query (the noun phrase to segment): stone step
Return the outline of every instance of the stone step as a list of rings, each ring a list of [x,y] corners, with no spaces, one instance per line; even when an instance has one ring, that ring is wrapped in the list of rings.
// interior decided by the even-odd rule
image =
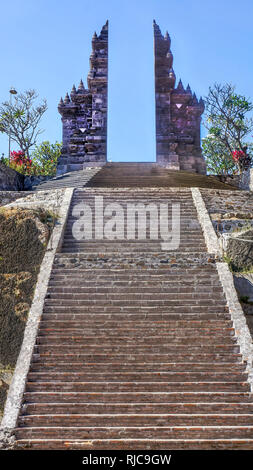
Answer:
[[[82,363],[91,363],[104,364],[110,362],[117,364],[128,363],[132,368],[137,363],[142,362],[149,363],[175,363],[175,356],[173,353],[169,354],[163,353],[141,353],[135,352],[122,354],[121,352],[116,352],[111,354],[97,353],[90,354],[85,352],[67,353],[65,352],[59,353],[54,349],[45,353],[41,352],[41,346],[40,349],[40,353],[36,352],[33,355],[33,361],[42,361],[45,365],[56,361],[65,363],[82,361]],[[186,351],[185,353],[177,353],[176,360],[177,358],[177,364],[182,363],[189,365],[193,363],[201,363],[203,364],[212,362],[215,363],[232,363],[241,364],[242,357],[240,353],[223,352],[217,353],[203,353],[199,354],[195,351],[190,353]],[[34,350],[38,351],[38,347],[36,345]]]
[[[208,290],[213,288],[222,291],[221,285],[215,275],[210,275],[210,277],[196,276],[192,275],[191,279],[186,279],[181,276],[169,277],[167,279],[163,279],[167,276],[148,276],[144,274],[139,276],[133,275],[132,277],[126,276],[118,276],[115,274],[108,276],[93,271],[92,275],[88,272],[79,273],[77,272],[72,275],[70,273],[60,274],[60,272],[55,271],[51,276],[49,282],[49,287],[53,286],[58,287],[71,287],[69,288],[80,286],[90,289],[115,288],[155,288],[153,289],[161,288],[198,288],[202,290]],[[94,281],[97,281],[97,286],[94,285]]]
[[[108,250],[123,249],[127,252],[131,248],[143,252],[147,249],[156,248],[160,250],[161,245],[165,240],[161,238],[153,239],[139,239],[137,233],[135,239],[131,239],[129,240],[125,237],[121,240],[114,239],[112,240],[104,238],[103,240],[97,239],[96,240],[95,236],[88,239],[86,239],[85,234],[82,234],[82,240],[77,239],[72,235],[65,236],[63,246],[74,246],[78,245],[83,246],[85,243],[85,247],[95,250]],[[172,239],[177,240],[180,244],[180,248],[195,248],[196,252],[200,247],[206,248],[206,245],[204,241],[200,239],[200,235],[195,239],[192,237],[179,236]]]
[[[183,218],[187,218],[188,215],[192,215],[197,219],[197,211],[194,204],[189,198],[181,197],[175,197],[168,195],[168,197],[162,198],[154,196],[139,197],[135,199],[135,196],[130,196],[116,195],[112,197],[100,194],[89,197],[85,197],[74,198],[70,206],[69,217],[68,221],[76,217],[79,211],[81,212],[84,205],[89,206],[93,212],[98,209],[103,211],[104,217],[111,217],[104,210],[116,203],[121,209],[120,213],[121,217],[132,217],[133,212],[140,214],[144,213],[147,219],[152,213],[149,206],[153,206],[155,209],[154,214],[159,216],[161,208],[165,206],[165,214],[167,208],[168,216],[171,216],[173,206],[178,206]],[[129,212],[129,205],[131,209]]]
[[[161,251],[146,253],[141,253],[135,254],[133,260],[133,253],[129,252],[125,253],[109,251],[105,253],[95,252],[88,252],[82,251],[81,253],[73,252],[74,253],[68,252],[62,253],[63,256],[69,256],[69,259],[65,258],[57,259],[54,268],[54,270],[57,264],[57,269],[62,269],[64,275],[64,270],[71,267],[79,273],[87,271],[93,267],[95,274],[97,269],[103,269],[107,270],[111,268],[116,270],[123,268],[127,270],[137,268],[140,272],[152,268],[156,269],[157,268],[162,269],[165,276],[171,268],[180,266],[183,267],[192,263],[195,259],[199,257],[199,263],[205,265],[208,263],[213,263],[213,260],[207,252],[201,251],[190,252],[186,251],[178,252],[180,251],[170,252]],[[143,261],[143,255],[145,258]]]
[[[152,304],[157,303],[158,306],[163,305],[185,305],[185,303],[196,305],[209,305],[209,299],[211,304],[215,304],[216,300],[220,303],[225,302],[225,297],[222,289],[217,292],[217,291],[198,292],[190,290],[190,292],[175,292],[171,291],[161,292],[153,292],[151,288],[149,292],[142,291],[138,292],[133,292],[133,291],[125,293],[124,291],[110,292],[110,290],[103,292],[96,291],[92,293],[92,299],[88,293],[80,291],[74,292],[58,292],[51,288],[47,294],[46,299],[55,300],[59,301],[59,305],[61,305],[63,301],[67,305],[73,301],[77,305],[86,305],[87,303],[101,305],[101,303],[107,304],[108,303],[113,304],[116,302],[120,302],[126,305],[132,304],[134,301],[137,308],[140,302],[143,305],[151,303]]]
[[[116,372],[131,372],[133,365],[132,363],[124,363],[104,362],[100,363],[88,362],[84,363],[77,359],[76,362],[71,362],[67,363],[62,360],[56,362],[51,359],[51,362],[45,362],[42,357],[40,360],[33,361],[30,366],[30,372],[42,372],[54,371],[59,372],[63,371],[68,372],[90,372],[88,371],[97,372],[107,372],[108,374]],[[219,364],[207,363],[182,363],[178,362],[170,363],[156,363],[155,361],[150,363],[146,362],[141,363],[135,362],[134,367],[135,372],[149,372],[156,371],[167,372],[165,371],[174,372],[182,372],[186,371],[197,372],[224,372],[229,370],[231,372],[245,372],[246,365],[244,364],[224,362]]]
[[[182,203],[183,208],[192,210],[193,212],[197,212],[193,202],[191,194],[175,193],[169,192],[165,192],[161,194],[152,191],[144,193],[135,193],[130,191],[120,192],[100,192],[88,193],[88,191],[78,192],[75,191],[72,201],[71,206],[72,207],[77,203],[88,203],[94,206],[95,198],[103,197],[103,201],[105,205],[116,202],[126,206],[129,203],[140,204],[158,203],[156,204],[164,203],[168,203],[168,205],[172,203]]]
[[[156,346],[167,347],[165,346],[175,344],[176,346],[185,345],[189,346],[192,345],[201,347],[203,345],[232,345],[237,344],[237,337],[209,336],[201,336],[199,335],[190,337],[173,335],[160,335],[144,336],[141,332],[134,336],[123,335],[121,329],[117,335],[111,336],[103,335],[98,332],[97,335],[87,336],[85,332],[82,336],[75,333],[69,335],[65,334],[51,335],[46,335],[40,336],[39,333],[35,342],[39,345],[69,345],[67,346],[75,345],[79,345],[84,347],[96,345],[101,345],[101,347],[122,345],[123,347],[130,346],[134,344],[139,347],[146,346]]]
[[[189,203],[193,205],[192,194],[189,188],[187,191],[173,190],[166,188],[164,188],[160,191],[156,189],[152,190],[150,187],[148,191],[138,191],[138,187],[134,190],[130,188],[118,190],[106,190],[105,188],[99,189],[100,188],[92,189],[88,187],[82,190],[78,189],[74,191],[73,201],[80,200],[82,201],[88,199],[94,200],[94,196],[102,196],[106,199],[111,200],[112,202],[116,199],[121,199],[128,201],[133,201],[144,202],[150,199],[159,200],[157,201],[171,200],[175,201],[182,200]]]
[[[199,265],[199,273],[205,273],[205,267],[210,263],[215,263],[215,256],[212,254],[207,254],[201,256],[203,260],[207,261],[202,267],[198,258],[194,258],[194,256],[192,252],[189,253],[189,258],[191,261],[191,263],[197,271]],[[85,260],[87,257],[83,253],[72,255],[70,252],[69,254],[65,253],[59,253],[55,255],[54,263],[54,267],[60,263],[58,262],[66,262],[70,259],[73,264],[73,260],[77,261]],[[175,252],[173,251],[162,252],[163,256],[167,255],[167,259],[174,259],[174,266],[168,266],[170,270],[174,267],[175,271],[171,271],[175,274],[177,274],[176,270],[179,268],[180,271],[180,266],[175,265],[177,261],[181,260],[181,256],[180,252],[173,253]],[[150,270],[154,272],[162,268],[161,267],[155,268],[153,266],[148,268]],[[187,271],[183,271],[184,267],[183,266],[183,270],[181,267],[181,274],[184,275]],[[73,269],[73,265],[64,268],[69,270],[69,268]],[[202,253],[198,251],[198,247],[196,245],[196,253]],[[118,269],[125,270],[125,266],[120,268],[113,268]],[[93,255],[96,255],[96,261],[97,259],[97,254],[95,251]],[[84,269],[80,265],[78,269]],[[99,266],[97,266],[97,269],[103,269]],[[133,269],[139,269],[135,265]],[[184,268],[187,270],[189,264]],[[161,255],[161,250],[157,253]],[[91,253],[89,253],[89,258],[91,257]],[[132,255],[128,257],[132,259]],[[127,258],[127,252],[125,255]],[[184,254],[185,257],[188,254]],[[112,255],[114,254],[112,250]],[[106,269],[111,269],[110,267]],[[142,260],[145,261],[145,259]]]
[[[165,403],[115,403],[109,403],[105,402],[101,403],[75,402],[71,403],[63,403],[59,402],[53,403],[27,403],[23,404],[22,411],[26,416],[33,415],[64,415],[68,414],[73,415],[84,415],[133,414],[151,415],[165,414],[176,415],[180,414],[187,415],[194,415],[205,414],[209,416],[213,414],[218,415],[222,414],[237,415],[245,414],[248,415],[253,415],[253,403],[205,403],[175,403],[171,404]]]
[[[187,294],[200,295],[200,299],[204,294],[216,296],[225,293],[221,285],[207,285],[204,283],[198,283],[198,280],[192,279],[192,283],[184,283],[183,281],[173,282],[169,281],[166,283],[159,282],[159,279],[153,282],[145,279],[139,282],[133,281],[132,283],[129,279],[121,280],[107,279],[107,283],[102,282],[99,275],[97,279],[88,279],[84,276],[76,277],[71,281],[70,278],[62,279],[57,279],[53,276],[49,283],[48,292],[65,294],[70,293],[70,294],[75,293],[79,294],[86,293],[105,293],[114,295],[119,294],[120,295],[125,292],[130,292],[135,295],[142,293],[144,294],[151,293],[162,295],[171,294]]]
[[[142,294],[146,295],[155,294],[164,295],[177,294],[197,294],[197,293],[210,295],[210,293],[220,294],[224,295],[222,287],[202,286],[195,285],[191,286],[173,285],[161,286],[157,285],[156,287],[146,285],[142,286],[142,285],[137,286],[126,283],[122,286],[114,286],[116,285],[105,286],[101,285],[97,286],[91,285],[87,286],[85,279],[84,281],[70,285],[63,283],[59,285],[53,285],[49,284],[47,295],[56,294],[65,294],[69,295],[76,294],[106,294],[110,295],[110,293],[117,294],[125,294],[127,293],[135,295]]]
[[[153,382],[185,382],[200,382],[242,382],[247,380],[247,374],[233,371],[233,373],[224,371],[225,372],[188,372],[190,371],[177,372],[173,371],[169,372],[156,371],[154,367],[154,370],[150,372],[132,372],[134,371],[126,372],[110,372],[110,382],[148,382],[149,380]],[[66,372],[63,370],[60,372],[52,371],[29,372],[28,379],[31,383],[33,381],[54,382],[58,381],[61,382],[105,382],[108,377],[108,373],[90,371],[84,372],[82,370],[78,372]]]
[[[133,197],[137,200],[142,199],[146,199],[150,197],[163,199],[167,199],[168,197],[175,198],[181,198],[187,200],[192,201],[192,194],[190,188],[184,189],[179,187],[177,188],[150,188],[146,189],[137,187],[134,189],[130,187],[122,188],[101,188],[97,187],[95,188],[87,187],[85,188],[79,188],[74,191],[73,199],[93,197],[98,195],[110,198],[121,197],[128,199]],[[233,197],[235,198],[235,194]]]
[[[149,402],[156,403],[177,404],[181,406],[185,403],[193,404],[194,403],[200,404],[207,403],[215,404],[220,403],[228,405],[229,404],[248,404],[253,405],[253,396],[251,393],[231,392],[165,392],[108,392],[80,392],[76,393],[58,391],[60,392],[25,392],[24,397],[24,403],[81,403],[85,402],[94,403],[145,403]]]
[[[106,277],[99,273],[93,272],[91,276],[87,273],[73,273],[73,277],[68,273],[62,274],[55,272],[51,275],[49,282],[49,288],[53,287],[70,288],[70,289],[80,287],[88,289],[106,289],[121,288],[123,289],[132,288],[136,290],[149,288],[156,289],[165,289],[169,288],[174,289],[187,288],[204,290],[217,289],[218,292],[222,292],[223,290],[215,275],[211,276],[208,282],[202,277],[197,277],[193,275],[191,279],[187,281],[180,276],[175,276],[175,279],[168,277],[168,279],[162,279],[162,276],[158,276],[150,278],[143,273],[143,276],[133,276],[133,278],[126,276],[125,277],[121,276],[117,277],[116,275]],[[165,272],[163,277],[167,277]]]
[[[198,220],[197,214],[196,210],[188,209],[184,208],[180,203],[176,203],[179,210],[178,213],[173,215],[173,218],[180,221],[180,226],[183,225],[191,232],[197,230],[201,233],[201,226]],[[74,223],[82,217],[83,222],[85,220],[82,215],[86,204],[90,209],[93,213],[93,217],[90,222],[92,227],[95,228],[97,224],[95,217],[96,205],[91,203],[90,204],[86,201],[76,204],[74,204],[72,208],[70,208],[69,216],[65,227],[72,228],[73,223]],[[122,205],[116,200],[113,201],[120,204],[123,211],[122,215],[118,223],[119,227],[121,223],[130,228],[138,227],[142,228],[147,227],[154,216],[147,211],[145,211],[145,218],[139,220],[137,224],[136,221],[131,214],[129,215],[127,210],[127,206]],[[171,229],[172,225],[172,213],[171,209],[174,203],[170,204],[169,202],[168,207],[168,216],[165,217],[168,222],[168,228]],[[104,221],[111,220],[111,215],[108,216],[103,213],[101,208],[101,214],[103,217]],[[158,215],[158,228],[160,225],[159,208],[159,204],[160,203],[156,204]],[[104,207],[106,207],[107,202],[104,200]],[[136,217],[139,218],[138,212],[136,212]]]
[[[39,381],[33,382],[27,381],[26,388],[26,392],[41,392],[46,391],[47,393],[60,391],[64,390],[64,392],[112,392],[162,392],[181,392],[193,391],[200,392],[246,392],[250,392],[250,384],[247,382],[166,382],[157,381],[159,382],[112,382],[108,381],[104,382],[59,382],[61,381],[52,382]]]
[[[158,299],[153,298],[144,298],[144,295],[134,298],[129,299],[129,295],[125,298],[120,298],[116,296],[113,298],[103,298],[103,295],[99,296],[100,295],[93,295],[91,299],[86,296],[80,297],[75,300],[74,295],[69,298],[63,294],[52,294],[49,298],[46,297],[44,305],[46,306],[54,306],[59,307],[64,306],[64,308],[71,307],[80,308],[80,313],[82,309],[85,311],[85,307],[89,309],[95,308],[98,312],[101,308],[105,310],[112,307],[122,308],[126,309],[132,307],[136,309],[141,308],[147,308],[151,307],[156,308],[158,312],[160,310],[164,307],[169,308],[170,312],[174,312],[179,309],[183,312],[183,309],[200,308],[205,308],[207,312],[217,310],[222,311],[220,310],[226,306],[225,298],[224,300],[219,296],[208,297],[206,296],[200,300],[197,296],[194,299],[194,295],[186,297],[185,299],[180,298],[176,299],[168,299],[166,294],[158,303]],[[215,308],[216,303],[217,307]]]
[[[200,233],[202,233],[202,229],[197,217],[197,211],[185,210],[180,206],[180,212],[176,215],[179,216],[180,227],[184,227],[187,232],[194,234],[196,230]],[[92,228],[95,229],[97,225],[95,217],[95,212],[96,206],[92,207],[92,204],[88,204],[85,202],[74,205],[66,223],[66,227],[71,230],[74,223],[82,217],[83,222],[85,220],[82,215],[83,208],[86,204],[93,212],[93,218],[90,223]],[[152,220],[152,215],[150,219],[150,215],[147,212],[144,220],[140,219],[140,222],[137,223],[135,219],[129,218],[130,217],[127,213],[127,209],[125,206],[125,214],[120,218],[120,222],[118,222],[118,226],[121,226],[121,223],[124,224],[125,228],[131,229],[136,228],[136,232],[140,228],[147,228],[147,231],[149,231],[150,220]],[[168,217],[166,217],[168,224],[168,228],[170,231],[172,227],[172,215],[170,205],[168,205]],[[111,216],[103,215],[104,221],[111,220]],[[160,226],[160,220],[159,216],[157,221],[158,225],[158,229]],[[178,218],[174,214],[173,219],[178,220]],[[122,210],[124,210],[124,206],[122,206]],[[157,209],[159,206],[157,204]]]
[[[203,236],[201,230],[194,228],[190,230],[187,225],[182,223],[180,226],[180,239],[186,241],[193,241],[197,242],[201,240],[203,244],[204,242]],[[104,236],[102,240],[95,237],[95,227],[93,226],[92,234],[92,238],[87,238],[86,233],[80,233],[83,231],[78,232],[87,240],[93,241],[97,243],[100,242],[106,243],[108,244],[113,242],[118,243],[125,241],[132,241],[132,237],[128,240],[127,232],[126,229],[122,232],[124,236],[121,240],[116,238],[112,240],[107,238]],[[75,229],[73,224],[67,225],[64,234],[64,240],[68,240],[72,241],[75,234]],[[161,235],[159,229],[157,238],[150,237],[149,229],[147,227],[146,235],[144,241],[153,243],[159,241],[165,241]],[[138,226],[134,232],[135,236],[134,243],[140,243],[144,240],[138,237]],[[146,227],[145,224],[141,229]]]
[[[221,440],[227,448],[228,442],[224,439],[229,439],[230,446],[233,446],[234,439],[238,439],[244,443],[245,448],[252,449],[253,441],[253,426],[229,426],[224,425],[220,426],[186,426],[166,425],[168,426],[152,425],[138,427],[134,425],[126,427],[112,425],[106,427],[100,426],[91,427],[87,426],[72,427],[63,425],[48,427],[50,426],[37,427],[19,428],[15,433],[18,440],[17,447],[25,446],[33,448],[36,448],[36,441],[41,449],[41,439],[45,439],[45,445],[49,446],[52,441],[52,449],[59,448],[67,449],[71,447],[71,439],[74,439],[73,444],[74,448],[79,449],[135,449],[137,444],[137,449],[169,449],[180,448],[185,449],[185,443],[187,448],[191,449],[191,440],[187,447],[187,439],[196,439],[200,438],[198,449],[202,448],[200,445],[204,439],[214,439],[208,442],[208,448],[218,449],[217,439]],[[59,439],[58,443],[63,446],[58,448],[56,439]],[[249,439],[248,444],[242,439]],[[135,447],[130,447],[130,442]],[[165,439],[162,443],[159,439]],[[112,442],[107,440],[112,438]]]
[[[101,276],[102,279],[108,276],[111,278],[126,279],[133,278],[131,279],[147,278],[159,280],[160,278],[164,278],[164,267],[154,268],[147,268],[143,271],[136,267],[133,267],[129,273],[126,269],[112,268],[109,269],[97,267],[95,270],[90,268],[83,269],[80,265],[80,267],[73,269],[73,266],[67,267],[59,266],[59,261],[69,260],[69,258],[75,261],[79,257],[68,254],[62,254],[60,253],[55,255],[55,261],[52,268],[52,275],[68,275],[79,276],[85,273],[90,276]],[[187,279],[188,276],[193,276],[199,279],[205,279],[210,276],[214,279],[218,279],[218,274],[215,265],[209,263],[203,267],[199,266],[195,266],[189,269],[189,265],[184,268],[170,266],[170,269],[166,269],[166,280],[173,279],[181,279],[179,278]],[[177,259],[176,255],[175,259]]]
[[[160,329],[165,330],[173,329],[178,329],[178,331],[185,331],[187,328],[187,334],[191,334],[193,332],[197,332],[201,329],[203,332],[212,331],[218,334],[223,332],[225,330],[227,334],[235,335],[234,334],[233,322],[225,320],[210,320],[206,321],[196,320],[156,320],[150,321],[147,319],[142,321],[138,320],[139,321],[121,321],[120,327],[129,331],[141,329],[144,331],[149,329],[153,330]],[[88,332],[95,332],[101,328],[109,332],[118,327],[118,322],[111,320],[100,320],[95,317],[91,325],[89,320],[81,319],[71,320],[67,318],[58,319],[57,315],[53,320],[46,319],[44,314],[40,323],[40,330],[49,329],[49,330],[54,329],[84,329]]]
[[[192,319],[196,318],[203,319],[213,319],[218,318],[231,319],[230,315],[226,314],[227,310],[227,307],[219,304],[217,309],[213,306],[199,306],[195,305],[173,306],[169,308],[162,306],[159,309],[156,305],[150,306],[146,305],[132,306],[113,305],[99,306],[94,305],[86,306],[79,306],[80,308],[68,305],[69,306],[59,305],[55,302],[50,303],[50,299],[45,303],[44,310],[45,313],[64,314],[78,314],[84,318],[88,318],[87,315],[91,317],[98,316],[99,319],[102,314],[106,319],[106,315],[111,315],[111,319],[145,319],[143,318],[153,319],[155,314],[157,319]],[[134,313],[138,310],[138,314]],[[214,313],[218,311],[221,313]]]
[[[85,241],[82,246],[81,244],[76,242],[69,245],[63,243],[62,249],[62,253],[85,253],[95,255],[95,252],[97,255],[106,254],[120,254],[121,256],[125,256],[131,254],[135,254],[139,256],[141,252],[142,257],[146,253],[150,255],[152,254],[156,255],[159,251],[161,254],[165,252],[158,247],[154,246],[143,248],[141,250],[137,247],[129,246],[125,249],[118,247],[114,249],[111,247],[96,247],[98,251],[94,252],[94,247],[86,247]],[[173,250],[173,252],[179,252],[179,249],[181,254],[186,253],[192,253],[196,254],[201,252],[201,246],[197,247],[199,248],[198,253],[195,246],[183,246],[181,243],[180,246],[177,250]],[[202,247],[202,253],[206,253],[206,248]]]
[[[189,344],[173,343],[174,344],[163,345],[159,345],[136,344],[134,349],[136,353],[147,353],[174,354],[185,353],[189,348]],[[230,344],[232,345],[216,344],[209,345],[201,344],[197,345],[192,344],[191,347],[191,352],[196,354],[205,353],[213,354],[222,353],[240,353],[240,349],[239,345]],[[84,348],[83,344],[74,344],[69,341],[69,342],[65,344],[58,343],[35,344],[35,353],[48,353],[54,351],[57,345],[57,351],[63,353],[69,352],[76,353],[81,353]],[[91,354],[101,353],[101,349],[106,354],[120,353],[125,353],[129,354],[133,349],[132,343],[128,344],[110,345],[112,344],[85,344],[85,351],[85,352]]]
[[[120,207],[120,221],[122,219],[132,221],[134,211],[138,218],[144,214],[147,220],[153,215],[160,217],[161,210],[162,206],[165,214],[167,210],[169,222],[172,215],[173,208],[179,209],[179,210],[182,221],[190,217],[194,218],[199,225],[197,214],[197,211],[193,203],[189,199],[183,198],[174,198],[169,196],[166,198],[148,197],[135,199],[134,196],[126,197],[118,196],[116,195],[112,198],[105,196],[99,200],[97,195],[89,198],[83,197],[73,199],[69,212],[69,216],[68,223],[80,215],[83,209],[84,210],[85,205],[91,209],[94,217],[95,211],[101,211],[105,219],[115,215],[111,213],[110,209],[108,214],[106,211],[107,207],[114,209],[112,206],[115,204]],[[154,207],[154,212],[150,211],[150,206]],[[128,209],[130,205],[131,210]]]
[[[224,439],[223,437],[220,439],[172,439],[154,439],[150,438],[146,439],[112,439],[90,439],[86,440],[70,439],[65,440],[60,438],[58,439],[21,439],[16,442],[15,447],[17,449],[44,450],[42,449],[53,450],[68,450],[73,449],[78,450],[133,450],[143,450],[152,448],[152,450],[162,450],[166,449],[177,450],[230,450],[252,450],[253,444],[253,439],[233,438]],[[202,428],[198,431],[201,433]]]
[[[209,253],[209,258],[203,258],[207,259],[207,263],[201,264],[198,259],[194,259],[191,254],[191,264],[183,266],[179,265],[176,265],[176,260],[180,259],[180,253],[175,253],[172,259],[175,260],[169,267],[166,267],[166,275],[171,278],[175,276],[186,278],[190,275],[202,278],[210,275],[218,277],[217,269],[215,263],[215,256]],[[79,255],[65,254],[58,252],[55,256],[52,268],[52,273],[60,274],[59,269],[60,267],[63,274],[72,272],[74,275],[73,268],[79,274],[85,272],[91,272],[95,269],[89,267],[85,268],[80,265],[75,267],[73,264],[76,260],[80,260],[85,259],[85,255],[83,253]],[[145,272],[140,271],[139,266],[133,266],[131,272],[126,271],[125,267],[115,268],[111,267],[107,268],[103,268],[98,265],[95,270],[96,275],[99,274],[103,275],[108,274],[112,276],[118,275],[122,277],[129,276],[151,275],[152,277],[157,278],[164,276],[164,267],[162,266],[155,267],[151,266],[146,268]],[[59,266],[60,263],[69,261],[71,259],[71,265],[65,266]]]
[[[127,212],[129,215],[129,206],[138,213],[138,209],[143,209],[147,217],[150,217],[149,205],[151,204],[157,208],[159,213],[161,205],[167,205],[169,215],[171,212],[172,205],[179,205],[184,217],[189,213],[192,214],[197,215],[197,211],[192,199],[187,196],[173,195],[169,194],[165,197],[157,196],[153,193],[135,197],[135,194],[116,194],[110,195],[100,193],[99,194],[79,196],[74,196],[71,203],[69,214],[70,218],[75,217],[75,211],[73,214],[73,209],[78,205],[82,210],[82,205],[86,204],[93,209],[98,209],[104,210],[107,206],[116,203],[122,207],[124,216],[127,216]]]
[[[160,225],[158,225],[158,233],[150,236],[149,222],[146,223],[140,226],[137,224],[132,225],[125,221],[121,231],[115,234],[115,239],[108,238],[107,232],[102,232],[96,235],[95,227],[94,223],[91,227],[91,237],[87,238],[86,232],[84,231],[85,223],[81,224],[77,218],[66,225],[66,230],[64,233],[64,239],[69,238],[72,240],[74,234],[76,238],[76,231],[80,238],[94,240],[97,242],[111,243],[115,242],[131,241],[140,242],[144,240],[154,243],[156,241],[165,241],[164,239],[167,234],[160,231]],[[197,227],[191,228],[193,216],[189,216],[189,219],[180,219],[180,229],[179,233],[174,233],[174,238],[179,238],[183,240],[191,240],[197,242],[197,236],[202,243],[204,242],[202,231]],[[168,231],[168,236],[171,235],[172,228],[169,220]]]
[[[167,413],[161,414],[113,414],[64,414],[46,414],[22,416],[19,417],[19,427],[34,426],[72,426],[80,427],[85,425],[93,427],[104,426],[187,426],[253,426],[253,415],[247,414],[189,414],[171,414]]]
[[[234,338],[234,329],[216,328],[196,328],[174,329],[176,328],[158,326],[156,327],[151,325],[147,327],[144,325],[138,328],[133,325],[126,327],[119,325],[112,329],[105,328],[103,324],[99,327],[97,324],[95,328],[90,328],[86,325],[73,328],[66,322],[64,326],[60,328],[53,323],[50,328],[43,328],[43,326],[40,322],[40,327],[38,332],[38,336],[73,336],[77,337],[81,334],[86,335],[88,337],[98,336],[106,337],[109,339],[124,334],[124,336],[133,337],[133,338],[142,336],[146,337],[161,336],[167,336],[169,341],[171,337],[195,337],[197,335],[208,339],[208,337],[214,338],[221,337],[227,340],[232,337]]]
[[[216,309],[209,307],[209,313],[205,307],[194,307],[193,309],[190,307],[186,309],[180,308],[174,309],[176,311],[168,313],[168,309],[164,310],[156,308],[142,309],[138,308],[138,313],[134,313],[137,309],[132,309],[106,308],[95,311],[92,308],[88,309],[76,309],[73,307],[67,307],[48,306],[43,308],[43,319],[81,320],[92,321],[105,321],[109,320],[116,321],[146,321],[153,321],[151,320],[160,321],[164,320],[169,321],[178,321],[207,320],[217,320],[221,321],[226,320],[231,320],[231,317],[226,308],[221,309],[218,314]]]
[[[179,305],[174,302],[174,304],[163,303],[160,307],[156,303],[140,302],[135,307],[134,303],[128,303],[128,305],[120,301],[116,301],[111,304],[107,302],[103,304],[101,300],[100,305],[92,304],[88,305],[88,303],[80,304],[74,306],[74,302],[66,301],[66,305],[55,299],[46,299],[43,311],[47,314],[73,314],[82,316],[82,318],[88,318],[87,315],[96,319],[106,318],[106,316],[102,317],[99,315],[112,315],[111,319],[120,319],[124,320],[135,319],[152,319],[156,317],[157,320],[167,319],[171,320],[176,319],[198,319],[202,320],[207,319],[226,319],[230,321],[231,317],[227,312],[227,306],[219,302],[216,309],[214,304],[208,305],[207,302],[194,303],[189,301]]]

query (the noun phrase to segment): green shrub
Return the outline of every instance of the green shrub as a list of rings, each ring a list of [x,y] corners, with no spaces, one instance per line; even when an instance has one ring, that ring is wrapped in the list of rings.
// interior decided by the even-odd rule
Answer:
[[[54,176],[56,173],[57,163],[61,153],[62,144],[58,142],[52,144],[48,141],[43,141],[40,145],[36,146],[31,155],[32,160],[32,164],[36,170],[35,174],[46,175]]]

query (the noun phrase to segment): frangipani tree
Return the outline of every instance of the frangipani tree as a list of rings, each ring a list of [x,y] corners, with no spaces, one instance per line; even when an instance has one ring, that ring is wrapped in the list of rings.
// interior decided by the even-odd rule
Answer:
[[[30,149],[36,144],[38,136],[44,131],[38,128],[39,123],[43,115],[47,109],[47,103],[45,99],[40,103],[36,105],[36,102],[38,95],[35,90],[28,90],[23,93],[20,93],[14,96],[14,100],[11,102],[7,101],[2,103],[0,107],[0,132],[5,133],[10,136],[11,139],[17,143],[24,154],[29,158]]]

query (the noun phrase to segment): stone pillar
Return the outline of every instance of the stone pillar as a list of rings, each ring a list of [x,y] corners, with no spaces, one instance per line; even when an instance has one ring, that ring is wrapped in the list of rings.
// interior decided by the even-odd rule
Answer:
[[[170,169],[177,170],[183,170],[205,174],[206,168],[200,145],[200,132],[201,116],[204,110],[204,103],[201,97],[198,102],[196,95],[192,93],[189,85],[184,89],[181,79],[175,89],[176,77],[173,67],[173,56],[170,48],[171,44],[171,40],[167,31],[164,37],[155,21],[154,22],[154,43],[155,65],[155,87],[156,109],[156,159],[157,163]]]
[[[77,90],[75,86],[73,86],[70,96],[67,94],[64,101],[61,98],[58,109],[62,117],[63,131],[63,143],[62,154],[59,160],[57,172],[59,174],[69,171],[75,170],[79,170],[86,166],[101,166],[105,164],[107,160],[107,105],[108,83],[108,21],[103,27],[99,36],[95,32],[92,41],[92,52],[90,58],[90,69],[87,80],[89,88],[85,89],[82,79]]]
[[[249,168],[248,170],[242,172],[241,176],[240,174],[239,184],[239,188],[243,190],[252,191],[253,191],[253,168]]]

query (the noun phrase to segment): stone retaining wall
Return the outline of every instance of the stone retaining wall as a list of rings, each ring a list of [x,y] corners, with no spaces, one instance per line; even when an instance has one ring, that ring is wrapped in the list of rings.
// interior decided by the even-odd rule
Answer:
[[[0,161],[0,190],[7,191],[16,191],[23,190],[24,188],[24,175],[23,175],[8,167],[2,163]]]
[[[241,176],[239,186],[240,189],[249,191],[253,191],[253,170],[251,167],[250,169],[244,172]]]
[[[48,190],[34,192],[23,192],[21,197],[17,198],[13,201],[8,204],[8,206],[13,207],[25,208],[34,209],[41,208],[46,210],[51,211],[57,214],[61,206],[66,191],[66,187],[62,189]]]
[[[65,189],[62,194],[58,220],[55,226],[42,262],[39,273],[33,300],[26,325],[23,342],[7,397],[5,408],[0,430],[0,447],[5,448],[6,445],[10,449],[13,440],[12,433],[15,427],[23,395],[24,388],[33,350],[38,327],[43,308],[47,288],[52,266],[56,251],[61,245],[66,221],[72,197],[73,189]],[[38,193],[33,195],[34,199],[42,194]]]
[[[20,198],[23,198],[29,195],[30,193],[31,192],[21,191],[1,191],[0,189],[0,206],[3,206],[11,203],[15,201]]]

